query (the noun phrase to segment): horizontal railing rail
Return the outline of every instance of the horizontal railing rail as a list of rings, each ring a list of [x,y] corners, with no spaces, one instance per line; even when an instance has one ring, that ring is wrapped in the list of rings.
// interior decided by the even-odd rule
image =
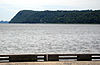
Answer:
[[[100,60],[100,54],[19,54],[17,55],[0,55],[0,62],[5,62],[3,61],[12,62],[29,62],[42,61],[57,61],[64,60],[65,61],[69,60],[73,59],[71,60],[82,61],[89,61],[96,60]]]

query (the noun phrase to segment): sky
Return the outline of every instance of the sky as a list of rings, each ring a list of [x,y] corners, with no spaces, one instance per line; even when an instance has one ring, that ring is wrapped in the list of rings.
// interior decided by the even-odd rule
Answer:
[[[37,11],[50,10],[89,10],[87,9],[91,10],[90,9],[96,10],[100,10],[100,0],[0,0],[0,20],[9,21],[21,10],[33,10]]]

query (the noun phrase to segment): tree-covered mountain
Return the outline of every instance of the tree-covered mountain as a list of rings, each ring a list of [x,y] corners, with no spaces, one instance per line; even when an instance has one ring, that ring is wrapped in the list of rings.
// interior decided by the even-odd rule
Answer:
[[[0,23],[10,23],[7,21],[0,21]]]
[[[23,10],[19,12],[14,16],[15,17],[11,19],[10,23],[81,23],[85,24],[89,23],[89,24],[93,23],[96,24],[100,24],[100,10],[96,10],[92,11],[94,10],[89,10],[75,11],[76,10],[72,11],[62,11],[64,10],[51,11],[45,10],[47,11],[37,11],[27,10]]]

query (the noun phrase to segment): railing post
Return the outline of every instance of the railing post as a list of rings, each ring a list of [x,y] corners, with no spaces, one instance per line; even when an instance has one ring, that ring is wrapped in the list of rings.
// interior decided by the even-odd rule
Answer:
[[[48,56],[46,55],[44,55],[44,61],[48,61]]]
[[[92,61],[92,56],[88,54],[81,54],[83,55],[78,55],[77,57],[77,61]]]

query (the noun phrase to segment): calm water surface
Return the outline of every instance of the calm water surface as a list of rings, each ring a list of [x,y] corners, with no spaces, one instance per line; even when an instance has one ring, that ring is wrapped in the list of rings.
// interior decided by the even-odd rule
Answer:
[[[32,54],[37,53],[35,54],[42,53],[68,53],[66,54],[71,53],[100,53],[100,25],[94,25],[90,24],[92,25],[86,24],[0,24],[0,54],[21,54],[25,53],[23,54],[31,53],[29,54],[34,53]]]

